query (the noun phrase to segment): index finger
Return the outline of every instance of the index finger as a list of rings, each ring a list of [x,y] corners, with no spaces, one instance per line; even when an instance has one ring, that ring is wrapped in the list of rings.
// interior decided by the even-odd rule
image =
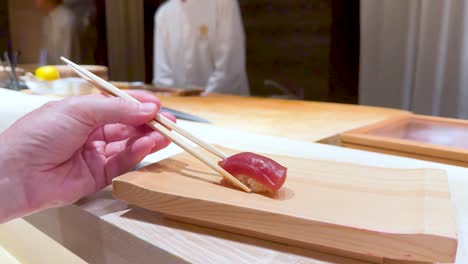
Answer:
[[[144,103],[148,102],[149,103],[153,103],[159,106],[160,106],[160,100],[150,92],[142,90],[124,90],[125,92],[135,98],[139,101]],[[100,97],[105,97],[107,96],[103,93],[95,93],[91,94],[82,96],[85,97],[89,97],[93,98]]]
[[[127,93],[138,100],[139,101],[145,103],[153,103],[159,106],[160,106],[160,102],[159,98],[158,98],[151,93],[147,91],[139,90],[127,90],[129,91],[124,91]]]
[[[159,98],[158,98],[151,93],[147,91],[141,90],[125,90],[125,94],[126,93],[130,95],[139,101],[143,103],[151,103],[156,104],[159,109],[160,105],[160,101]],[[102,93],[98,93],[94,94],[90,94],[85,96],[86,97],[94,97],[92,98],[99,97],[105,97],[106,95]]]

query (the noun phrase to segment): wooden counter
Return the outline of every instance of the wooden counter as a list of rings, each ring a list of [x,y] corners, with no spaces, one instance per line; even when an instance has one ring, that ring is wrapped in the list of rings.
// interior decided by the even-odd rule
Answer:
[[[154,94],[160,99],[163,106],[195,115],[208,120],[215,126],[265,135],[270,135],[311,142],[324,142],[333,141],[338,134],[353,129],[388,119],[410,114],[410,112],[396,109],[356,105],[280,99],[213,94],[204,97],[192,96],[173,96],[162,94]],[[52,98],[61,98],[61,96],[51,95]],[[30,94],[29,90],[21,91]],[[96,88],[95,92],[99,92]]]
[[[29,222],[85,260],[92,263],[258,263],[332,263],[361,264],[365,262],[330,255],[271,242],[168,220],[158,214],[130,206],[112,198],[111,190],[107,188],[93,196],[86,198],[74,205],[56,209],[52,209],[24,218]],[[200,133],[206,132],[208,137],[218,137],[217,143],[224,142],[223,137],[243,140],[248,138],[252,142],[244,146],[263,148],[273,151],[289,143],[288,139],[301,140],[311,142],[320,141],[334,136],[344,131],[400,115],[409,114],[404,111],[363,106],[349,105],[230,96],[213,95],[206,97],[172,97],[160,96],[164,106],[191,113],[212,121],[212,125],[185,123]],[[294,150],[298,153],[302,153],[302,148],[317,148],[317,150],[309,151],[310,155],[335,150],[328,146],[314,146],[295,142]],[[283,137],[287,139],[277,139],[251,135],[245,132]],[[227,133],[222,128],[237,130]],[[343,149],[344,153],[350,152]]]
[[[365,106],[329,103],[249,97],[245,97],[221,95],[212,95],[205,97],[181,97],[159,96],[164,106],[193,114],[209,120],[216,126],[266,135],[285,137],[291,139],[314,142],[323,140],[348,130],[397,116],[408,114],[408,112],[400,110]]]

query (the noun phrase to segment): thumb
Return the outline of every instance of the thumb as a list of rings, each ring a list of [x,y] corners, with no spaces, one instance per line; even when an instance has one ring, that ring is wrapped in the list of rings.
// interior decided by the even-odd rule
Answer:
[[[93,126],[99,126],[107,124],[119,123],[123,124],[136,126],[144,124],[153,119],[154,119],[159,109],[159,102],[143,103],[138,103],[128,102],[121,98],[115,97],[85,97],[87,96],[68,99],[63,101],[63,111],[68,115],[73,117],[86,124]]]

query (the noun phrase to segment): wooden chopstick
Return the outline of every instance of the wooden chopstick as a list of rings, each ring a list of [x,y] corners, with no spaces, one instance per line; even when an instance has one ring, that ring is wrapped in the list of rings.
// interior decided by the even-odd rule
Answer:
[[[184,136],[188,139],[198,144],[217,156],[224,159],[228,156],[207,143],[197,138],[181,128],[171,121],[159,113],[156,120],[150,121],[148,125],[168,138],[177,145],[195,157],[220,174],[225,178],[235,185],[247,192],[251,192],[251,189],[230,174],[221,167],[201,155],[180,136],[167,129],[166,126],[172,129],[178,133]],[[60,58],[67,63],[69,67],[82,77],[91,82],[99,89],[105,93],[112,96],[120,97],[130,102],[141,103],[138,100],[97,76],[78,65],[63,57]]]
[[[158,115],[157,118],[159,122],[182,135],[197,144],[204,148],[208,151],[222,159],[229,157],[226,154],[207,143],[200,139],[196,137],[184,129],[178,126],[173,122],[168,119],[162,115]],[[97,76],[90,72],[88,75],[82,74],[79,75],[89,81],[92,81],[95,85],[98,84],[97,88],[106,93],[111,93],[115,96],[121,97],[119,94],[128,98],[133,101],[138,101],[126,93],[122,92],[121,90]],[[87,71],[87,70],[72,62],[67,59],[62,57],[62,60],[68,63],[71,68],[78,72],[80,72],[81,69]],[[98,87],[103,85],[103,89]],[[94,83],[92,79],[96,80]]]

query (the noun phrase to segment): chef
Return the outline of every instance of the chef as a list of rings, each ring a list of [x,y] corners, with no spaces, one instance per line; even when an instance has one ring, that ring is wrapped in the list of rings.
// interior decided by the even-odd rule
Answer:
[[[43,35],[44,43],[41,52],[41,60],[40,64],[48,64],[50,65],[61,64],[60,55],[74,60],[75,61],[79,61],[78,42],[76,39],[76,21],[73,12],[64,5],[63,0],[36,0],[36,7],[40,10],[46,13],[46,17],[44,18],[42,32],[43,30]]]
[[[236,0],[169,0],[157,10],[155,17],[155,26],[154,55],[155,53],[153,83],[158,86],[169,87],[205,87],[205,94],[212,93],[223,93],[243,95],[249,95],[249,90],[245,67],[245,38],[239,6]]]

